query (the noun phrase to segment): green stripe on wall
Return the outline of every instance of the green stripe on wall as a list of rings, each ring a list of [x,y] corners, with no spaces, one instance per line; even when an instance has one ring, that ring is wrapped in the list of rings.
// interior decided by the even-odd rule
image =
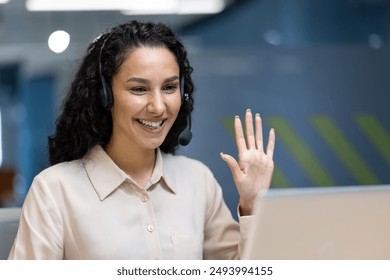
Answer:
[[[224,117],[222,121],[223,125],[229,134],[234,137],[235,133],[234,132],[234,117]]]
[[[355,117],[356,121],[363,132],[374,146],[385,159],[390,166],[390,135],[382,125],[377,121],[375,117],[369,114],[362,114]]]
[[[292,186],[287,179],[283,174],[279,167],[278,167],[276,163],[275,162],[275,167],[273,176],[271,184],[271,188],[288,188],[292,187]]]
[[[319,133],[329,145],[356,181],[360,184],[378,184],[379,181],[369,167],[355,150],[342,133],[332,122],[327,116],[323,116],[312,117],[312,121]]]
[[[304,141],[293,129],[286,120],[280,117],[271,117],[267,119],[267,123],[276,130],[276,139],[281,141],[294,158],[303,169],[312,182],[316,185],[321,186],[325,186],[336,185],[331,177],[325,170],[322,166],[320,162],[316,159],[314,155],[307,146]]]

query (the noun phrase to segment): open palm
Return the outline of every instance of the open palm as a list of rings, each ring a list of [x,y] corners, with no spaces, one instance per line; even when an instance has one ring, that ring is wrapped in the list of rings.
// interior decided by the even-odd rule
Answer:
[[[274,129],[270,130],[267,147],[264,152],[263,144],[262,121],[259,114],[255,114],[255,128],[254,130],[252,112],[248,109],[245,115],[245,137],[240,118],[236,115],[234,122],[235,137],[238,151],[238,162],[230,155],[221,153],[222,158],[230,168],[232,175],[240,196],[240,209],[243,215],[251,214],[254,202],[259,191],[262,190],[267,190],[270,186],[274,169],[273,157],[275,142],[275,134]]]

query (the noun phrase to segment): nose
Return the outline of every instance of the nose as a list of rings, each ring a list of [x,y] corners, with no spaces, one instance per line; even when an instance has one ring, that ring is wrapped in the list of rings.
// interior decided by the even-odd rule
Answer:
[[[161,92],[157,91],[153,91],[149,96],[149,98],[147,108],[148,112],[149,112],[155,115],[162,115],[166,108],[164,99]]]

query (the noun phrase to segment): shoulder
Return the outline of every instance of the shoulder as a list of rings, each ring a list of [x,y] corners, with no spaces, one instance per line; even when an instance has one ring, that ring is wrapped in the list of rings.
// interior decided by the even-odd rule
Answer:
[[[30,207],[38,207],[48,209],[48,208],[52,209],[57,208],[58,205],[63,205],[64,197],[69,196],[69,191],[73,192],[72,187],[73,186],[77,187],[80,183],[85,181],[81,176],[73,176],[76,174],[82,174],[83,170],[83,163],[79,160],[61,163],[48,167],[35,176],[28,190],[24,204]]]
[[[40,176],[57,176],[63,174],[67,174],[77,172],[85,168],[84,167],[82,160],[74,160],[72,161],[59,163],[49,167],[45,169],[38,174]]]
[[[85,173],[83,162],[80,160],[74,160],[74,161],[58,163],[45,169],[35,176],[34,181],[48,182],[48,183],[52,184],[56,182],[67,181],[71,181],[73,178],[81,176]]]
[[[84,167],[82,160],[74,160],[76,161],[64,162],[48,167],[35,176],[29,188],[27,196],[33,201],[45,201],[45,203],[52,203],[55,201],[56,204],[63,205],[63,201],[72,197],[82,197],[84,192],[90,191],[89,185],[89,179]]]

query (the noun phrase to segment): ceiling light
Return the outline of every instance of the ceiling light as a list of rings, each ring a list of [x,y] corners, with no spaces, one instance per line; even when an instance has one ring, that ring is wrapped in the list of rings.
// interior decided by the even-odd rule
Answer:
[[[113,10],[124,11],[123,14],[190,14],[217,13],[223,10],[226,5],[225,0],[68,0],[64,1],[44,0],[26,0],[26,8],[30,11],[94,11]]]
[[[225,8],[226,4],[224,0],[189,0],[185,1],[181,1],[181,3],[180,8],[178,13],[181,14],[202,14],[207,13],[212,14],[221,12],[224,8]]]
[[[129,7],[125,9],[122,9],[122,13],[127,15],[134,14],[170,14],[175,12],[178,8],[180,4],[180,0],[167,0],[163,1],[159,0],[137,0],[131,2],[131,7],[129,4]]]
[[[9,0],[0,0],[0,4],[5,4],[9,2]]]
[[[121,12],[126,15],[147,14],[213,14],[221,12],[225,7],[226,5],[224,0],[180,0],[164,1],[164,2],[157,0],[145,0],[138,7],[134,6],[130,9]],[[159,3],[159,8],[157,3]]]
[[[26,0],[26,6],[27,10],[32,11],[79,11],[114,10],[120,10],[129,8],[129,7],[133,1],[123,0],[68,0],[64,1],[42,0]]]

